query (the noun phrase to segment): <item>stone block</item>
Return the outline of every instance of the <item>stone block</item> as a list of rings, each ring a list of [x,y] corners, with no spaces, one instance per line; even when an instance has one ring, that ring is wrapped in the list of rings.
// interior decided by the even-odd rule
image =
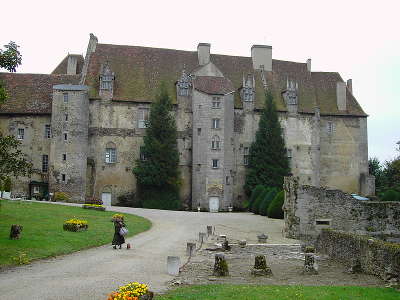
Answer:
[[[173,275],[175,276],[179,274],[181,264],[180,257],[176,256],[168,256],[167,259],[167,271],[169,275]]]

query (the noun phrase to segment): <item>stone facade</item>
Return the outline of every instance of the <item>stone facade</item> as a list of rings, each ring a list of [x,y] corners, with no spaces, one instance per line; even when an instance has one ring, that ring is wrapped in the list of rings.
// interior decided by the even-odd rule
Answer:
[[[293,177],[285,177],[284,192],[285,190],[284,215],[285,220],[284,233],[286,237],[299,239],[311,237],[315,237],[325,228],[370,235],[396,237],[400,236],[400,202],[388,202],[364,200],[358,200],[351,195],[338,190],[332,190],[305,185],[301,185],[297,179]]]
[[[185,208],[194,209],[199,205],[205,210],[227,210],[229,206],[240,207],[246,197],[243,191],[249,148],[254,139],[264,101],[264,89],[271,89],[276,103],[293,174],[301,184],[341,189],[347,192],[373,194],[373,179],[368,175],[367,116],[337,73],[311,72],[311,62],[299,63],[273,60],[271,46],[256,45],[251,48],[251,57],[239,57],[210,54],[210,44],[200,42],[197,52],[101,44],[91,34],[86,57],[68,55],[50,75],[14,74],[0,74],[10,93],[10,102],[18,105],[4,104],[0,111],[0,128],[8,134],[16,135],[15,127],[20,124],[26,127],[27,137],[23,142],[23,150],[39,171],[42,167],[42,154],[48,155],[49,172],[37,172],[34,177],[16,180],[14,194],[27,192],[26,184],[33,180],[49,183],[50,192],[72,191],[73,201],[82,202],[85,196],[108,197],[112,204],[117,203],[120,196],[136,194],[136,179],[132,172],[135,161],[142,158],[140,152],[145,132],[145,124],[154,96],[161,81],[165,81],[173,99],[178,132],[179,163],[182,177],[181,198]],[[49,122],[52,129],[52,138],[46,138],[42,133]],[[71,97],[67,107],[63,102],[65,92]],[[62,141],[68,131],[68,141]],[[68,110],[68,122],[64,117]],[[34,142],[29,136],[35,134]]]

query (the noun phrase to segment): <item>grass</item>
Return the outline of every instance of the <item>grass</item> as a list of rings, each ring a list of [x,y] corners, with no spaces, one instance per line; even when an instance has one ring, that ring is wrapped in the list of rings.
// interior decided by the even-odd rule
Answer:
[[[43,258],[70,253],[83,249],[106,244],[111,243],[114,232],[114,227],[110,219],[115,212],[100,211],[84,209],[80,207],[74,207],[41,203],[14,201],[0,200],[0,268],[14,264],[12,257],[18,256],[18,253],[26,253],[29,260]],[[128,236],[132,236],[141,232],[148,230],[151,226],[151,222],[144,218],[133,215],[125,214],[125,222],[129,230]],[[74,217],[87,220],[89,227],[87,231],[75,232],[63,231],[63,225],[64,221]],[[18,224],[23,226],[23,228],[20,240],[9,240],[10,228],[12,224]]]
[[[183,287],[171,291],[166,294],[156,297],[156,300],[230,300],[238,299],[243,300],[311,300],[391,300],[400,299],[400,293],[394,289],[388,288],[356,287],[358,286],[272,286],[250,285],[224,285],[204,285]]]

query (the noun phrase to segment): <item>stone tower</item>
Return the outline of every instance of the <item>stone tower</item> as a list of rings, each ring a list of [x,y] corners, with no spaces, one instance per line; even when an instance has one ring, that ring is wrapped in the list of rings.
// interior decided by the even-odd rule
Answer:
[[[89,110],[88,87],[83,85],[66,85],[62,84],[53,86],[52,116],[51,120],[52,136],[50,151],[49,188],[50,192],[65,192],[69,194],[72,202],[83,202],[85,198],[88,140]]]

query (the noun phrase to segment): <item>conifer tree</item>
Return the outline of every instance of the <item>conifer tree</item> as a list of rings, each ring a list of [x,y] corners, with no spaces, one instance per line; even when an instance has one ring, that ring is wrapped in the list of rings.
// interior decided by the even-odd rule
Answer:
[[[249,151],[249,163],[246,172],[245,186],[244,187],[247,194],[250,195],[255,186],[259,185],[263,185],[267,187],[275,187],[282,190],[283,181],[283,177],[289,173],[289,165],[284,142],[282,135],[282,129],[279,121],[278,116],[271,91],[267,91],[265,99],[265,107],[262,112],[259,122],[259,127],[256,133],[255,140],[252,144]]]
[[[178,168],[179,160],[179,156],[177,144],[177,131],[175,119],[172,113],[172,102],[164,83],[162,83],[156,101],[152,104],[146,130],[146,134],[144,138],[144,145],[141,149],[142,154],[146,159],[138,159],[135,167],[133,171],[137,179],[137,188],[143,207],[165,209],[178,209],[180,205],[179,200],[180,173]]]

